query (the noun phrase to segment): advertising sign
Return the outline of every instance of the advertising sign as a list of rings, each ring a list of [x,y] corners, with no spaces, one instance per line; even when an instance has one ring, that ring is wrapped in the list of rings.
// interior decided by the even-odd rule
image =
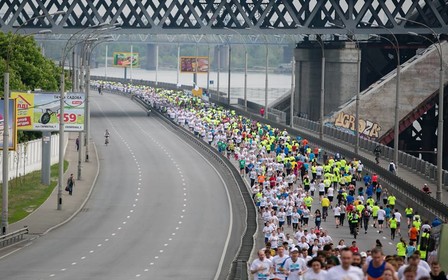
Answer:
[[[180,71],[186,73],[196,73],[196,65],[198,65],[197,72],[198,73],[207,73],[209,69],[209,61],[207,56],[203,57],[187,56],[183,56],[181,57],[180,58]]]
[[[9,138],[8,149],[11,150],[16,150],[17,142],[17,136],[16,115],[16,107],[15,102],[14,100],[10,100],[9,105],[9,117],[8,122],[9,134]],[[4,119],[4,100],[0,100],[0,149],[3,150],[3,140],[4,124],[5,126]]]
[[[20,130],[45,131],[59,131],[60,93],[38,93],[40,94],[12,92],[11,96],[16,99],[17,117],[17,129]],[[85,98],[84,93],[67,93],[64,102],[64,121],[65,131],[84,131],[84,112]]]
[[[131,62],[133,68],[138,68],[139,66],[139,53],[123,52],[114,52],[113,55],[113,66],[120,67],[131,67]]]

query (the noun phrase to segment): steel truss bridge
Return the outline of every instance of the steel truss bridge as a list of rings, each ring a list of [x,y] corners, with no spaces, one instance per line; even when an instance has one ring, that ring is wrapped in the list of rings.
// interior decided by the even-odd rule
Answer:
[[[284,44],[302,41],[302,34],[310,34],[331,35],[337,33],[352,36],[360,34],[404,34],[411,32],[422,34],[448,34],[448,0],[367,0],[363,1],[351,0],[165,0],[82,0],[78,1],[68,0],[0,0],[0,27],[3,32],[15,32],[19,27],[21,33],[31,33],[45,29],[52,30],[52,38],[61,39],[90,26],[109,23],[121,23],[121,29],[113,31],[115,40],[152,41],[162,42],[221,43],[261,43]],[[429,26],[433,31],[410,22],[397,20],[397,16],[414,20]],[[65,14],[52,15],[58,11],[64,11]]]

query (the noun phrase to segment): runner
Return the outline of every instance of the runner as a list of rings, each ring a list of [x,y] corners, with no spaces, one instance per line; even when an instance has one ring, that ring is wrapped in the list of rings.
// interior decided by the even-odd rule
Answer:
[[[258,259],[255,259],[252,263],[250,269],[252,275],[254,275],[254,280],[265,280],[270,279],[270,277],[271,261],[266,259],[266,256],[264,250],[259,250],[258,253]]]
[[[299,252],[298,248],[293,248],[290,253],[290,258],[286,259],[286,260],[284,267],[286,276],[287,274],[287,279],[290,280],[297,280],[302,279],[302,275],[307,271],[307,268],[305,260],[303,258],[299,258]]]
[[[367,277],[365,278],[368,280],[377,280],[384,279],[382,278],[386,269],[389,269],[393,271],[395,270],[393,266],[384,260],[384,256],[381,250],[376,248],[375,248],[371,250],[371,260],[368,264],[364,264],[363,269],[363,270]]]

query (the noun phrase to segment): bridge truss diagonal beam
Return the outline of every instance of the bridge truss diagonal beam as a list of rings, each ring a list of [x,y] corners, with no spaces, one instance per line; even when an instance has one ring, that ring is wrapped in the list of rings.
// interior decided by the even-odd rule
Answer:
[[[372,28],[362,23],[365,22],[386,27],[396,34],[405,34],[409,32],[426,33],[425,29],[414,24],[396,21],[395,16],[403,17],[424,23],[439,33],[445,33],[448,28],[448,10],[446,0],[404,0],[400,1],[394,0],[387,1],[371,0],[362,1],[348,0],[318,0],[314,1],[302,0],[216,0],[212,1],[200,0],[138,0],[119,0],[115,1],[105,0],[82,1],[60,0],[0,0],[0,26],[3,32],[13,31],[27,20],[38,15],[47,15],[29,23],[22,28],[25,33],[29,29],[51,29],[56,34],[66,33],[71,34],[90,25],[109,22],[114,23],[119,22],[123,24],[122,29],[123,34],[229,34],[231,29],[238,29],[243,35],[260,33],[269,34],[332,34],[336,33],[355,34],[387,34],[387,30]],[[65,15],[50,16],[50,14],[60,10],[65,11]],[[333,23],[344,28],[336,28],[328,23]]]

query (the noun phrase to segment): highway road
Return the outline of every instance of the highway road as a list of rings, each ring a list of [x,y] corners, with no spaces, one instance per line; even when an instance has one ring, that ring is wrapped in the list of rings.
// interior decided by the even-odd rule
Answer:
[[[52,279],[120,280],[127,279],[216,279],[220,270],[226,271],[239,247],[240,237],[244,229],[244,215],[235,213],[238,209],[231,206],[238,195],[229,194],[225,187],[230,181],[221,176],[214,165],[180,137],[162,121],[155,117],[147,117],[145,112],[128,98],[116,95],[99,96],[95,92],[91,98],[92,118],[91,136],[98,149],[100,164],[100,175],[92,195],[85,207],[71,222],[30,243],[27,247],[5,258],[0,260],[1,280]],[[104,132],[106,127],[111,134],[109,146],[104,145]]]

